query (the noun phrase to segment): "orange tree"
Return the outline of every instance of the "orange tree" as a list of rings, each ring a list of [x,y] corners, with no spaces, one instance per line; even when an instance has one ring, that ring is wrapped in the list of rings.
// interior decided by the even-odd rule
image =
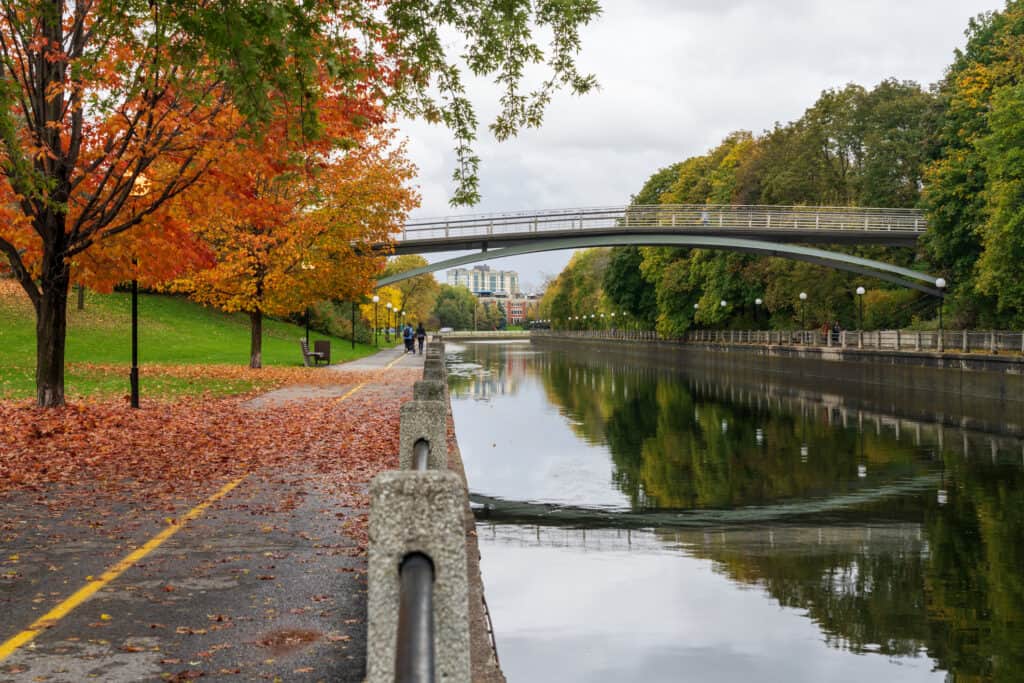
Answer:
[[[457,141],[454,202],[475,202],[477,158],[471,149],[478,125],[464,86],[464,73],[492,77],[503,90],[491,131],[500,139],[510,137],[523,127],[539,125],[545,106],[559,87],[585,93],[594,80],[577,72],[574,59],[580,45],[579,28],[600,12],[594,0],[280,0],[0,0],[0,247],[9,268],[35,307],[37,404],[45,407],[64,403],[64,353],[68,288],[75,265],[97,271],[124,266],[129,246],[147,246],[143,237],[123,242],[123,251],[89,261],[86,252],[150,221],[172,256],[185,232],[164,231],[156,216],[195,184],[240,133],[262,125],[284,101],[297,129],[313,138],[320,133],[315,116],[320,73],[329,73],[332,88],[366,93],[389,108],[448,125]],[[547,65],[549,76],[534,86],[525,86],[527,69],[538,62]],[[550,36],[550,48],[541,50],[534,33]]]
[[[175,283],[174,288],[189,292],[193,299],[225,310],[247,312],[251,322],[250,368],[261,368],[262,320],[265,314],[281,315],[300,311],[316,301],[330,298],[355,300],[371,289],[383,265],[383,257],[368,257],[372,245],[386,243],[403,222],[416,197],[406,185],[414,173],[400,146],[395,148],[383,114],[369,98],[359,100],[330,94],[320,99],[318,120],[324,125],[323,133],[314,140],[291,138],[284,129],[290,119],[283,114],[275,121],[267,138],[241,141],[232,148],[190,196],[195,203],[193,232],[214,257],[213,266],[197,269]]]

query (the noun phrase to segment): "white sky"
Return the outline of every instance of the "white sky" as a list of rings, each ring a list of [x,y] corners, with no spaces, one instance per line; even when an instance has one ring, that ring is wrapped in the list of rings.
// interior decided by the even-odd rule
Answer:
[[[580,68],[599,77],[600,92],[577,98],[562,94],[551,103],[543,126],[499,145],[485,128],[495,113],[496,90],[487,82],[471,82],[470,88],[481,122],[477,150],[481,160],[482,203],[471,210],[451,210],[452,139],[446,130],[419,122],[402,122],[412,160],[418,165],[422,204],[413,217],[431,217],[467,213],[626,204],[655,170],[706,151],[735,129],[762,131],[775,123],[793,120],[814,102],[822,90],[854,82],[870,87],[889,76],[929,84],[941,78],[955,48],[962,46],[969,17],[1005,6],[1000,0],[603,0],[604,14],[584,31]],[[565,250],[492,261],[494,267],[518,270],[524,289],[532,289],[562,269],[572,254]],[[429,255],[431,262],[455,254]]]

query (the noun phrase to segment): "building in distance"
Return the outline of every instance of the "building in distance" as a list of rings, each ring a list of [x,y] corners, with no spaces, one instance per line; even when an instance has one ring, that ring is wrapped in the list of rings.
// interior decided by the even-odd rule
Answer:
[[[467,288],[477,296],[516,296],[520,294],[518,273],[514,271],[492,270],[488,265],[479,265],[469,269],[465,268],[456,268],[447,271],[447,284],[453,286],[462,286]]]
[[[487,264],[470,268],[459,268],[447,270],[447,285],[465,287],[471,291],[485,307],[496,306],[503,314],[509,325],[520,325],[535,317],[536,311],[539,304],[540,295],[523,293],[520,289],[518,272],[512,271],[492,270]]]

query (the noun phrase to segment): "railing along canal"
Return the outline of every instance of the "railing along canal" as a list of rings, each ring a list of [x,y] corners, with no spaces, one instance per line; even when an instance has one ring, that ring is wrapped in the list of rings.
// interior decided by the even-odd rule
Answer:
[[[468,572],[464,518],[466,492],[462,480],[447,468],[447,409],[443,343],[433,342],[427,345],[423,380],[415,383],[413,400],[402,405],[399,429],[399,470],[379,474],[371,484],[367,661],[367,680],[371,683],[431,683],[437,681],[470,682],[468,594]]]
[[[678,337],[665,337],[652,330],[613,329],[609,330],[586,330],[568,331],[534,330],[531,334],[538,336],[558,336],[629,341],[659,341],[669,343],[690,343],[772,345],[788,345],[866,349],[907,352],[918,351],[941,352],[983,353],[989,354],[1008,353],[1024,354],[1024,332],[964,330],[932,331],[910,330],[882,330],[874,331],[846,330],[825,332],[821,330],[691,330]]]
[[[617,229],[668,229],[681,231],[707,229],[760,230],[804,230],[921,233],[927,229],[927,222],[921,211],[912,209],[741,205],[655,205],[582,208],[472,215],[414,221],[405,225],[399,241],[409,241],[481,237],[498,235]]]

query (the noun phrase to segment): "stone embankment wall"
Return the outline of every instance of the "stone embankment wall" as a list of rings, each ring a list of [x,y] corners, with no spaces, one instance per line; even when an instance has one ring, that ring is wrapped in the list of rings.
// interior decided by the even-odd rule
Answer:
[[[1024,358],[1016,356],[922,352],[903,352],[799,346],[612,340],[543,335],[532,338],[535,344],[556,349],[574,349],[574,357],[617,362],[636,362],[651,366],[682,369],[696,380],[704,377],[735,382],[751,388],[761,385],[783,386],[790,392],[806,391],[834,395],[847,406],[881,409],[890,415],[926,420],[993,433],[1024,436]]]

